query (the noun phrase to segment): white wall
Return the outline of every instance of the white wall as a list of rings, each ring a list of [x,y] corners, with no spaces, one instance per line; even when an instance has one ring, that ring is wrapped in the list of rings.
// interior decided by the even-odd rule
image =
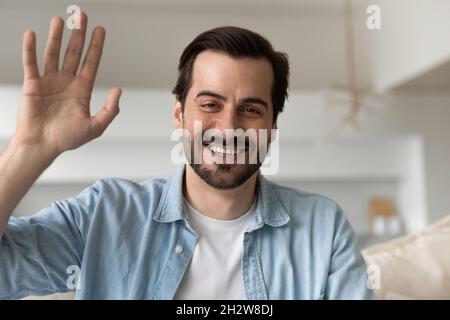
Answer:
[[[369,134],[383,132],[384,134],[401,133],[416,133],[424,137],[424,147],[426,174],[426,181],[429,217],[430,221],[434,221],[443,216],[450,214],[450,199],[448,196],[448,190],[450,186],[450,127],[448,124],[450,117],[450,94],[442,94],[436,93],[420,94],[405,93],[394,95],[389,99],[386,111],[365,120],[364,131]]]
[[[107,36],[101,65],[97,81],[100,86],[120,85],[126,87],[161,88],[170,88],[175,84],[178,59],[183,49],[198,34],[211,28],[226,25],[236,25],[256,31],[269,39],[277,50],[289,53],[291,68],[291,89],[308,89],[332,85],[345,80],[344,36],[339,1],[331,0],[301,0],[211,1],[205,0],[195,1],[173,0],[169,1],[153,0],[110,1],[96,0],[1,0],[0,5],[0,39],[9,45],[0,46],[0,83],[20,84],[22,79],[21,58],[22,33],[29,27],[37,32],[38,57],[42,57],[50,19],[54,14],[67,18],[66,9],[68,5],[76,3],[89,14],[89,31],[96,25],[102,25],[106,28]],[[364,55],[360,57],[363,74],[367,63]],[[366,85],[369,78],[366,74],[359,79]],[[63,43],[67,43],[69,32],[65,30]]]
[[[370,49],[369,53],[372,71],[372,82],[375,89],[381,92],[388,91],[450,60],[450,42],[446,40],[450,32],[450,1],[444,0],[362,0],[368,4],[376,4],[380,6],[382,22],[380,31],[360,30],[365,38],[365,44]]]
[[[448,192],[450,185],[450,127],[448,123],[450,119],[450,93],[421,92],[419,93],[394,93],[383,97],[384,106],[378,110],[364,112],[360,117],[361,130],[349,134],[359,136],[386,138],[398,135],[407,135],[412,134],[421,136],[424,140],[424,158],[427,199],[430,223],[443,216],[450,213],[450,198]],[[299,105],[288,105],[285,116],[280,118],[280,128],[284,128],[284,136],[314,136],[323,134],[332,128],[341,109],[334,111],[321,107],[320,96],[305,96],[300,100]]]

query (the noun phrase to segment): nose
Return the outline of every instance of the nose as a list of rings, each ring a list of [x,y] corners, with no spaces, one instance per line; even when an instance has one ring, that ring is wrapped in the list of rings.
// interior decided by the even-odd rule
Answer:
[[[236,129],[238,119],[237,118],[234,108],[225,108],[221,113],[221,115],[218,120],[216,124],[216,128],[221,130],[230,129]]]
[[[214,141],[217,141],[219,143],[232,143],[231,139],[235,140],[235,130],[240,128],[239,125],[239,119],[235,107],[230,105],[225,108],[215,117],[214,126],[214,131],[213,135],[215,136]]]
[[[237,113],[235,106],[229,106],[229,108],[223,110],[217,122],[215,127],[221,133],[223,141],[227,144],[232,143],[236,143],[236,134],[235,130],[241,129],[239,121],[238,111]]]
[[[223,110],[221,113],[220,117],[218,117],[216,122],[215,129],[216,129],[221,132],[223,138],[227,140],[230,136],[230,134],[233,135],[233,130],[235,130],[239,128],[239,121],[235,108],[228,108],[228,110]]]

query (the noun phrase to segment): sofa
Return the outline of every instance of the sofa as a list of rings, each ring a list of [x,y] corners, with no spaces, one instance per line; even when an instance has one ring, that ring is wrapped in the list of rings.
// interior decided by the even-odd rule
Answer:
[[[450,215],[422,230],[397,239],[370,247],[362,252],[368,266],[369,284],[374,288],[375,299],[450,299]]]

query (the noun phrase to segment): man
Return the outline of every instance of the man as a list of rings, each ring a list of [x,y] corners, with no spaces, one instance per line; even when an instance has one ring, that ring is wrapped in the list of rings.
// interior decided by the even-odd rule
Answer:
[[[357,246],[355,236],[340,207],[330,200],[317,195],[301,192],[269,182],[258,172],[264,157],[258,156],[256,163],[250,163],[250,156],[262,138],[258,132],[277,128],[277,115],[283,110],[288,82],[288,56],[274,51],[267,40],[248,30],[232,27],[216,28],[200,35],[183,51],[179,66],[179,79],[173,92],[176,97],[173,114],[174,126],[186,131],[185,147],[195,150],[197,138],[194,128],[196,120],[202,123],[202,134],[211,128],[223,134],[223,143],[212,139],[201,142],[200,153],[186,152],[190,164],[180,166],[173,175],[139,183],[118,179],[101,179],[76,197],[54,202],[51,207],[27,218],[10,218],[11,213],[37,178],[61,153],[78,147],[101,135],[119,112],[120,88],[111,89],[103,109],[91,117],[89,103],[106,33],[100,26],[94,29],[85,59],[78,74],[88,18],[80,12],[81,29],[73,31],[60,70],[58,64],[64,22],[60,17],[52,20],[44,60],[45,70],[41,77],[36,67],[35,34],[29,30],[24,34],[23,51],[24,78],[23,97],[18,114],[16,131],[0,158],[0,298],[20,298],[31,294],[40,295],[71,290],[69,277],[77,276],[76,297],[80,299],[363,299],[371,297],[366,285],[365,264]],[[253,130],[259,134],[252,138],[245,138],[243,147],[231,147],[227,129]],[[245,155],[245,164],[236,161],[241,153]],[[197,162],[190,156],[199,154],[202,161]]]

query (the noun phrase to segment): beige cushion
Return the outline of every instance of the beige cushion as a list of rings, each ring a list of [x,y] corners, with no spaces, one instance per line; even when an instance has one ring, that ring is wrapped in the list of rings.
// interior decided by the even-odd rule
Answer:
[[[363,251],[363,255],[367,263],[370,282],[374,287],[375,297],[379,299],[450,299],[450,215],[423,230],[398,239],[371,247]]]
[[[73,300],[74,298],[74,292],[68,292],[64,293],[57,293],[49,295],[43,296],[29,296],[23,299],[24,300]]]

